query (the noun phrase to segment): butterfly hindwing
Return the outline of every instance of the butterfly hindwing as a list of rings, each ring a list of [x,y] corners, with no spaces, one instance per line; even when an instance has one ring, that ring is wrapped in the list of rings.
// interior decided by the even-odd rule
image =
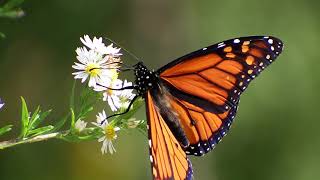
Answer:
[[[150,162],[151,160],[153,178],[157,180],[167,180],[172,179],[179,180],[192,179],[192,169],[191,164],[184,151],[164,120],[160,114],[159,110],[156,106],[152,96],[150,92],[147,92],[145,99],[146,99],[146,103],[148,122],[148,130],[150,154]]]
[[[233,39],[210,46],[194,52],[178,59],[161,68],[157,72],[160,77],[161,81],[171,94],[173,98],[170,102],[173,110],[178,114],[181,124],[190,143],[189,147],[185,148],[187,154],[201,155],[210,151],[221,139],[225,135],[231,124],[235,116],[240,96],[252,80],[260,74],[268,65],[272,63],[281,52],[283,47],[282,42],[278,39],[273,37],[253,36]]]

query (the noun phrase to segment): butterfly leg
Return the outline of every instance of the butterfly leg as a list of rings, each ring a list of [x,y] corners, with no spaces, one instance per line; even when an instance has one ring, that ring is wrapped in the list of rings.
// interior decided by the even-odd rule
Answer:
[[[106,118],[108,119],[112,117],[125,114],[130,111],[131,108],[134,102],[139,96],[136,95],[131,101],[127,108],[124,112],[111,115]]]

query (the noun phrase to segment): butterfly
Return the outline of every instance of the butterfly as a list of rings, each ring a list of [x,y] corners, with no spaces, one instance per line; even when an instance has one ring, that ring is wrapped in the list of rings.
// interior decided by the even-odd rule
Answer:
[[[145,99],[146,107],[150,157],[153,179],[162,180],[172,179],[177,180],[192,179],[193,175],[192,164],[186,155],[202,156],[215,148],[215,147],[227,133],[235,117],[238,107],[240,95],[244,92],[252,80],[256,78],[263,70],[273,62],[282,51],[283,47],[282,41],[277,38],[269,36],[252,36],[232,39],[206,47],[181,57],[155,71],[151,71],[141,62],[134,65],[135,81],[133,88],[137,91],[137,95],[129,105],[129,110],[132,103],[137,97],[141,97]]]

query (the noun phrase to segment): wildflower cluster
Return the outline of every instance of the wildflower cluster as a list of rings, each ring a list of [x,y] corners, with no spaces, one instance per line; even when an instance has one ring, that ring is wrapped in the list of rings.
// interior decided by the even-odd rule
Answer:
[[[102,38],[95,38],[91,39],[87,34],[84,37],[80,39],[84,46],[76,49],[77,56],[76,57],[78,61],[72,66],[77,72],[72,73],[75,79],[80,79],[82,83],[88,82],[88,86],[98,93],[102,93],[103,97],[102,100],[107,102],[107,104],[113,112],[117,113],[122,110],[128,108],[129,104],[135,95],[132,91],[132,89],[118,90],[124,87],[132,86],[132,82],[125,80],[124,81],[118,78],[120,66],[122,66],[120,48],[113,47],[113,44],[105,45]],[[118,124],[112,121],[109,123],[104,109],[102,112],[97,114],[97,122],[91,123],[100,128],[103,133],[102,137],[97,140],[103,143],[101,150],[103,154],[109,151],[111,154],[116,151],[112,143],[117,137],[116,132],[121,129],[114,124]],[[86,124],[83,120],[78,120],[75,125],[80,133],[85,128]]]
[[[122,130],[133,128],[140,130],[144,133],[146,132],[145,125],[145,121],[139,120],[132,117],[135,112],[141,107],[143,101],[137,97],[133,92],[133,84],[127,80],[118,79],[122,64],[120,48],[114,47],[114,44],[105,44],[102,38],[95,38],[91,39],[88,35],[80,38],[83,46],[75,49],[77,61],[72,65],[74,78],[80,81],[83,86],[80,94],[75,90],[77,86],[75,80],[70,97],[70,112],[58,120],[53,124],[43,123],[53,110],[42,111],[39,105],[34,111],[30,111],[24,98],[21,96],[21,125],[19,137],[11,140],[0,142],[0,149],[11,147],[21,144],[30,143],[56,138],[71,142],[78,142],[88,140],[97,140],[102,143],[101,152],[104,154],[108,152],[112,154],[116,151],[113,144],[117,137],[117,133]],[[0,127],[0,136],[5,134],[11,130],[13,126],[12,124]],[[96,121],[90,121],[89,114],[94,110],[99,112],[96,116]],[[97,102],[102,101],[105,105],[103,109],[97,109]],[[2,110],[5,104],[0,98],[0,110]],[[114,115],[107,116],[107,110]],[[133,99],[137,99],[132,103]],[[70,122],[69,126],[66,122]]]

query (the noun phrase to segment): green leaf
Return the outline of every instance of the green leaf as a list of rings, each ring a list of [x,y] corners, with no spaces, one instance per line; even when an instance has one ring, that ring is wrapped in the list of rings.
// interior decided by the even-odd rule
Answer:
[[[70,112],[71,110],[71,129],[74,129],[75,125],[75,116],[74,111],[71,107]]]
[[[36,110],[34,112],[29,120],[28,129],[29,130],[33,129],[33,127],[32,127],[35,122],[38,121],[40,116],[39,117],[40,110],[40,106],[38,106]]]
[[[87,115],[89,112],[93,111],[94,107],[93,109],[93,106],[87,106],[89,107],[84,107],[77,117],[77,119],[84,119]]]
[[[44,112],[38,111],[36,109],[35,113],[36,112],[39,114],[35,116],[35,119],[31,119],[31,122],[29,126],[30,127],[32,128],[29,130],[36,128],[39,124],[45,120],[47,116],[51,113],[52,110],[51,109]]]
[[[50,131],[55,127],[51,125],[50,125],[43,127],[39,128],[29,131],[29,134],[33,136],[36,136],[44,134]]]
[[[63,126],[69,117],[70,115],[70,113],[68,113],[68,114],[55,124],[53,129],[50,131],[53,132],[60,130]]]
[[[14,125],[7,125],[1,128],[0,129],[0,136],[12,130],[12,128],[10,128]]]
[[[21,129],[21,133],[19,137],[22,138],[24,138],[26,134],[28,129],[29,119],[29,113],[25,99],[22,96],[21,98],[21,124],[22,122]]]

